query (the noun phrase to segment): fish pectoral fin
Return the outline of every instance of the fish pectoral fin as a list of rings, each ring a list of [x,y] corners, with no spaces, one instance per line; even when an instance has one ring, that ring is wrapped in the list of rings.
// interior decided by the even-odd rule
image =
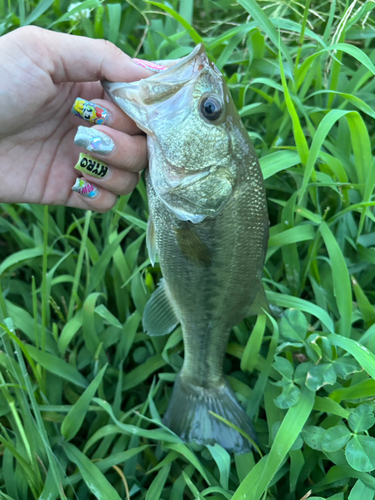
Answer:
[[[166,283],[163,277],[160,281],[158,286],[151,296],[145,307],[143,315],[143,328],[146,333],[151,336],[159,336],[171,333],[178,324],[179,321],[174,311],[167,293]]]
[[[264,288],[262,283],[260,283],[260,288],[255,298],[255,299],[248,310],[246,316],[250,316],[255,315],[264,314],[264,310],[265,311],[270,314],[271,314],[270,308],[265,293]]]
[[[146,237],[146,244],[148,251],[149,257],[152,265],[154,268],[156,256],[157,250],[156,236],[154,224],[152,219],[151,214],[149,214]]]
[[[196,233],[191,222],[185,222],[174,229],[176,236],[177,242],[182,253],[187,260],[192,261],[201,266],[206,267],[211,267],[212,261],[209,249]]]

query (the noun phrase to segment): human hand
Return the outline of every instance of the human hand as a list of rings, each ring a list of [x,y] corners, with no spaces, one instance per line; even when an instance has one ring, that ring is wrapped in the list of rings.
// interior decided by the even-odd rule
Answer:
[[[120,81],[135,81],[153,74],[141,67],[114,45],[106,41],[58,33],[35,27],[23,27],[0,38],[0,108],[1,112],[0,143],[0,202],[11,202],[63,205],[104,212],[110,209],[116,202],[116,195],[129,193],[137,184],[140,172],[147,164],[146,138],[131,120],[113,103],[107,99],[99,80]],[[90,123],[85,123],[71,113],[72,106],[78,96],[103,108],[104,123],[90,127]],[[75,142],[91,150],[100,163],[107,165],[108,169],[101,169],[100,177],[91,175],[87,169],[82,169],[82,174],[73,168],[82,150],[74,142],[77,126],[84,124]],[[77,101],[75,107],[88,119],[95,123],[89,104]],[[91,184],[79,193],[71,190],[79,176]]]

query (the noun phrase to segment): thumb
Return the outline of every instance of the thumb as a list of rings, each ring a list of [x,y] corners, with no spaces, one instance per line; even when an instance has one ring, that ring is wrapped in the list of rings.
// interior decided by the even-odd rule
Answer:
[[[27,38],[26,42],[29,47],[33,47],[33,42],[37,42],[34,47],[44,53],[38,64],[50,74],[54,83],[67,82],[85,82],[103,80],[122,82],[135,81],[152,75],[153,73],[137,65],[130,57],[109,41],[59,33],[36,27],[27,27],[14,31]]]

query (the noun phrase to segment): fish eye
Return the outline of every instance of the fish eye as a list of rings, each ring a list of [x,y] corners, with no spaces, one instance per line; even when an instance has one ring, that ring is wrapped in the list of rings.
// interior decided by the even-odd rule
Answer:
[[[205,116],[204,117],[211,121],[218,119],[221,113],[222,109],[222,104],[218,98],[211,96],[202,100],[200,106],[201,113]]]

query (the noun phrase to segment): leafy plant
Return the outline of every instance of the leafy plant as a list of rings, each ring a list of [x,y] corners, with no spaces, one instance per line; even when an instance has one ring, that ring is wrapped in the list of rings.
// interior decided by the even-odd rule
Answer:
[[[275,317],[248,318],[234,328],[227,350],[225,373],[239,400],[255,422],[260,451],[234,457],[218,446],[204,447],[184,443],[162,424],[174,379],[182,364],[183,346],[180,327],[167,338],[149,338],[142,330],[140,316],[160,276],[160,269],[151,267],[145,248],[147,201],[143,179],[132,195],[120,198],[113,212],[101,215],[60,207],[1,204],[0,326],[1,330],[0,375],[0,498],[11,500],[72,498],[85,499],[184,500],[188,499],[231,500],[354,500],[375,498],[375,444],[374,411],[375,385],[375,249],[374,211],[375,159],[375,42],[374,1],[289,2],[210,0],[157,2],[88,0],[71,6],[66,0],[0,0],[0,34],[30,24],[85,36],[108,38],[130,55],[152,60],[185,56],[197,42],[204,41],[209,56],[226,77],[238,109],[259,156],[267,190],[271,228],[264,274],[265,290]]]

